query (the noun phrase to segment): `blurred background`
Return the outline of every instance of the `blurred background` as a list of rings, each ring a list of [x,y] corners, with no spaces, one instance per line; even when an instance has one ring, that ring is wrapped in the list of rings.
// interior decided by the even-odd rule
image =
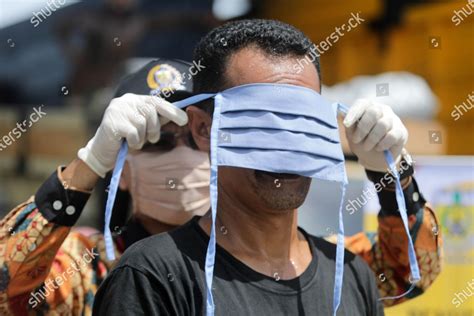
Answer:
[[[95,131],[120,79],[126,74],[137,69],[154,57],[177,58],[191,61],[193,46],[208,30],[228,20],[252,17],[273,18],[292,24],[305,32],[318,46],[322,64],[323,96],[350,104],[360,97],[370,97],[390,105],[408,127],[410,134],[408,149],[416,161],[417,178],[426,198],[435,206],[445,240],[445,267],[443,273],[425,295],[406,304],[385,310],[388,315],[474,315],[474,298],[457,307],[451,302],[456,292],[461,292],[474,277],[474,93],[474,3],[470,1],[376,0],[342,1],[318,0],[273,1],[241,0],[92,0],[80,2],[69,0],[0,0],[0,217],[35,193],[37,188],[56,167],[70,162]],[[314,182],[309,196],[301,211],[301,221],[310,233],[325,235],[336,231],[336,212],[340,194],[338,189],[327,183]],[[364,205],[364,210],[344,217],[348,234],[376,229],[377,200],[373,200]],[[80,224],[101,227],[106,184],[101,188],[96,190],[80,220]],[[350,185],[346,199],[356,199],[368,185],[364,173],[346,148]],[[34,113],[38,119],[13,139],[4,137]]]

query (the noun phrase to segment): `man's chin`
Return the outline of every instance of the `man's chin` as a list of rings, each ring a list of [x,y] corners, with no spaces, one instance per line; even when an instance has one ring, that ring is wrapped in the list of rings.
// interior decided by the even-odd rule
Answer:
[[[268,172],[259,170],[254,170],[255,184],[255,191],[268,208],[276,211],[295,210],[303,204],[309,189],[311,178],[293,174]]]

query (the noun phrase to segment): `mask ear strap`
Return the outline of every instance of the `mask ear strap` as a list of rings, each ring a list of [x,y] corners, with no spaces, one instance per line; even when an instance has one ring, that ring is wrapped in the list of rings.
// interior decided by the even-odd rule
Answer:
[[[206,302],[206,316],[214,316],[215,306],[212,291],[212,285],[215,259],[216,245],[215,226],[217,203],[218,194],[217,191],[217,180],[218,176],[217,161],[217,140],[221,107],[221,95],[214,93],[206,93],[193,96],[177,102],[172,103],[177,107],[182,108],[194,104],[213,97],[216,99],[211,130],[210,148],[211,164],[210,190],[211,204],[211,211],[212,221],[210,235],[210,239],[208,245],[205,262],[205,273],[207,293]]]
[[[347,183],[347,179],[345,175],[345,182],[341,182],[341,197],[338,216],[338,225],[339,225],[337,237],[336,257],[335,276],[333,298],[333,315],[335,316],[341,300],[343,279],[344,265],[344,251],[345,253],[344,237],[343,208],[344,201]],[[345,167],[344,170],[345,173]]]
[[[177,107],[182,109],[183,108],[190,105],[201,102],[202,101],[213,97],[217,94],[215,93],[204,93],[206,94],[201,94],[195,95],[179,101],[173,103],[173,105]]]
[[[115,256],[112,235],[110,229],[110,225],[111,217],[116,195],[118,188],[120,180],[121,175],[128,152],[128,146],[126,142],[127,141],[123,141],[118,154],[116,164],[114,168],[111,180],[109,186],[108,196],[107,198],[105,216],[104,233],[104,237],[106,252],[106,256],[109,261],[115,260]]]
[[[390,151],[385,149],[384,153],[386,161],[391,173],[396,179],[395,183],[396,187],[396,198],[399,210],[408,240],[408,250],[409,260],[411,275],[409,281],[411,284],[410,288],[404,293],[400,295],[396,296],[392,296],[380,298],[379,300],[394,299],[398,299],[406,295],[411,292],[414,288],[417,282],[421,280],[421,277],[414,247],[408,224],[408,219],[405,200],[402,187],[400,181],[399,175],[396,169],[394,160]]]
[[[218,133],[219,129],[222,95],[219,94],[215,96],[215,101],[212,125],[211,130],[211,142],[210,147],[211,167],[210,187],[211,207],[212,224],[211,225],[210,238],[207,250],[205,264],[205,273],[207,293],[206,302],[206,316],[213,316],[215,312],[215,306],[212,291],[213,275],[214,271],[216,246],[216,240],[215,225],[217,208],[218,192],[217,188],[218,182],[218,163],[217,159],[218,145]]]
[[[215,306],[212,291],[213,275],[214,271],[216,247],[216,238],[215,227],[218,193],[217,187],[218,175],[217,159],[218,137],[218,133],[220,120],[221,104],[222,96],[219,94],[210,94],[202,94],[190,97],[181,101],[175,102],[174,105],[181,108],[197,103],[210,98],[215,97],[216,101],[214,106],[214,110],[211,130],[210,149],[211,166],[210,187],[211,209],[212,222],[211,226],[210,237],[206,254],[205,265],[206,291],[207,289],[206,306],[206,316],[213,316],[215,312]]]

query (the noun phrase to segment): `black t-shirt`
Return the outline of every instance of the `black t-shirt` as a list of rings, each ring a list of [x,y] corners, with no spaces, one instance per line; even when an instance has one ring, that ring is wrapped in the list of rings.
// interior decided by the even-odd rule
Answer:
[[[209,237],[198,225],[198,216],[185,225],[171,232],[149,237],[136,243],[127,250],[114,269],[103,283],[96,295],[93,309],[94,315],[205,315],[206,298],[204,268],[204,263]],[[216,306],[216,315],[272,315],[332,315],[332,308],[336,246],[322,239],[312,236],[301,230],[308,241],[313,255],[310,265],[300,276],[291,280],[278,280],[254,271],[222,248],[217,245],[213,284],[214,301]],[[361,259],[346,250],[341,304],[336,315],[383,315],[383,306],[378,300],[378,291],[373,273]]]

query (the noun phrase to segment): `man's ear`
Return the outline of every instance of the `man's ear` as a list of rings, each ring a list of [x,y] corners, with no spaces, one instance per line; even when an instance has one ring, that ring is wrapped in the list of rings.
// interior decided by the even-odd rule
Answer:
[[[195,106],[189,106],[186,110],[188,117],[188,126],[193,137],[194,141],[198,147],[200,151],[210,152],[210,135],[212,120],[210,115],[205,111]]]

